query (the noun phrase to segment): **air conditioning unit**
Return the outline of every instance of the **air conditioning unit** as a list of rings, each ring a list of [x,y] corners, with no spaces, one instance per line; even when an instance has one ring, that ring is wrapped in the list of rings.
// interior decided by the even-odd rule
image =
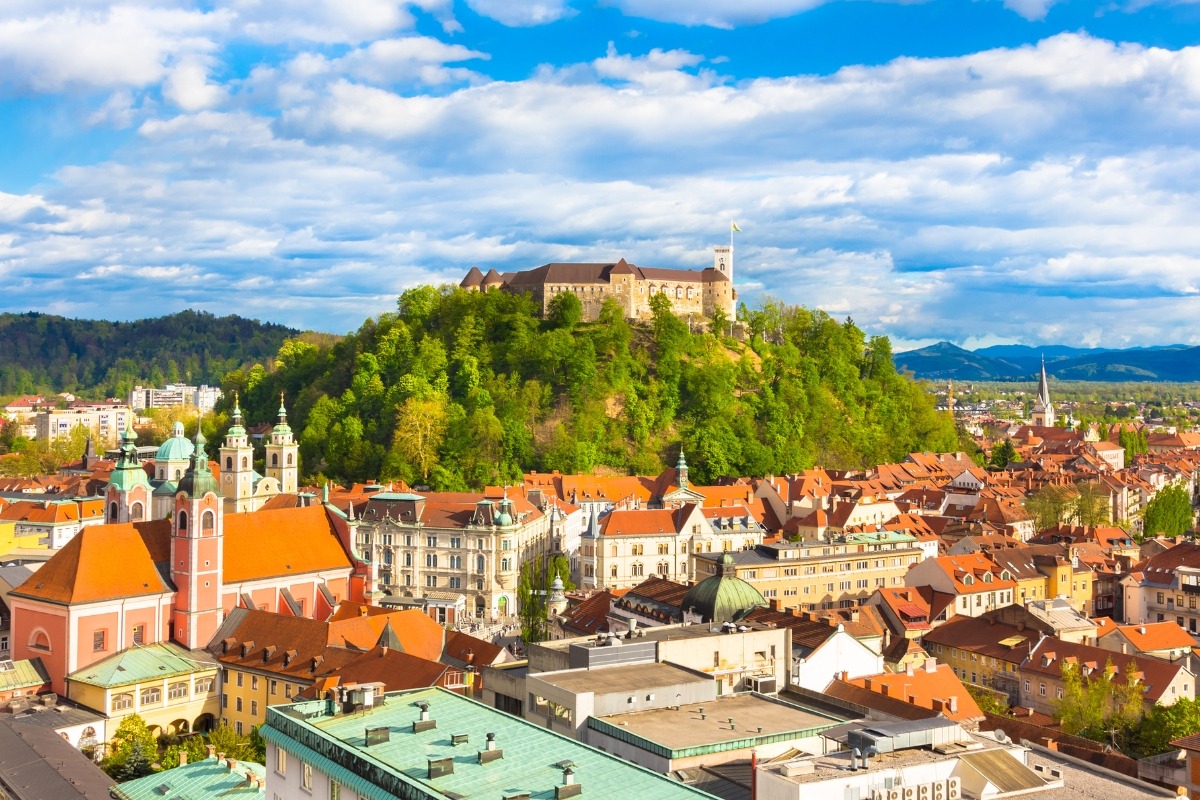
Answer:
[[[887,800],[903,800],[903,790],[898,788],[894,788],[887,791]]]
[[[917,800],[917,792],[916,787],[909,786],[903,789],[903,796],[904,800]]]
[[[774,694],[778,691],[776,678],[773,676],[757,676],[749,679],[750,687],[752,691],[762,694]]]
[[[932,785],[932,800],[947,800],[947,788],[945,782],[938,782]]]
[[[948,792],[948,796],[947,800],[961,800],[962,796],[961,783],[961,779],[957,777],[952,777],[947,780]]]
[[[870,796],[870,800],[887,800],[886,794],[885,790],[876,789],[872,791]]]
[[[929,784],[921,784],[917,786],[917,800],[930,800],[931,792],[931,788]]]

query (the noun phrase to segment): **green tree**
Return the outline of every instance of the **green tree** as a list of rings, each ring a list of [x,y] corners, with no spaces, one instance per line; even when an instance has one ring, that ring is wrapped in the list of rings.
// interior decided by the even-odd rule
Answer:
[[[555,295],[548,304],[547,315],[548,322],[555,328],[572,329],[576,327],[582,319],[583,313],[582,303],[573,292],[562,292]]]
[[[160,766],[164,769],[171,769],[179,766],[181,753],[186,753],[188,763],[194,763],[204,759],[207,755],[205,739],[200,735],[186,736],[178,742],[167,747],[159,759]]]
[[[1142,512],[1143,520],[1143,536],[1148,537],[1162,536],[1171,537],[1180,536],[1192,530],[1194,523],[1194,514],[1191,499],[1185,486],[1178,484],[1173,484],[1158,491]]]
[[[115,779],[121,781],[130,780],[150,773],[153,758],[157,753],[157,744],[153,735],[140,715],[132,714],[123,719],[111,739],[109,752],[100,765],[105,772]]]
[[[1070,487],[1055,485],[1048,485],[1027,496],[1025,500],[1025,508],[1033,516],[1036,528],[1039,531],[1058,526],[1065,520],[1071,511],[1074,492]]]
[[[1003,716],[1008,714],[1009,706],[1007,696],[1003,693],[970,683],[963,683],[970,695],[984,712]]]
[[[526,642],[539,642],[545,640],[547,633],[547,614],[546,605],[550,588],[556,576],[561,579],[566,591],[571,591],[576,587],[571,580],[569,561],[563,556],[557,555],[542,559],[534,559],[524,562],[521,566],[518,582],[518,615],[521,627],[521,637]]]
[[[1098,481],[1079,482],[1075,487],[1077,494],[1072,501],[1068,515],[1073,523],[1087,527],[1094,527],[1100,525],[1106,525],[1112,523],[1111,502],[1111,495],[1104,485]]]
[[[445,438],[447,422],[447,398],[439,393],[431,393],[422,397],[410,397],[399,408],[393,440],[393,448],[405,461],[415,467],[423,482],[428,482],[430,471],[438,464],[439,450]]]
[[[221,724],[208,733],[208,743],[214,746],[217,753],[225,753],[226,757],[230,757],[240,761],[253,761],[256,755],[255,748],[249,736],[237,733],[234,729],[227,724]]]
[[[998,470],[1006,469],[1010,463],[1018,461],[1018,455],[1016,450],[1010,439],[1006,438],[995,446],[992,451],[988,464],[990,468]]]
[[[1170,705],[1155,704],[1151,706],[1145,715],[1139,722],[1132,733],[1130,749],[1135,757],[1142,758],[1165,752],[1171,749],[1170,742],[1176,739],[1200,733],[1200,699],[1181,698]]]

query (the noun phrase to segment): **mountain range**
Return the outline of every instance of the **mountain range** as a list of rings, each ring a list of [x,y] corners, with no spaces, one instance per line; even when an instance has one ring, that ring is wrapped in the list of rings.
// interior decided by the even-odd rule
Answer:
[[[1183,382],[1200,381],[1200,347],[1190,347],[1183,344],[1124,349],[1078,348],[1062,345],[1035,347],[1023,345],[996,345],[971,351],[947,342],[940,342],[923,348],[894,354],[894,360],[898,370],[912,373],[917,378],[933,380],[992,380],[997,381],[1036,380],[1043,357],[1049,375],[1061,380],[1112,381],[1160,381]]]

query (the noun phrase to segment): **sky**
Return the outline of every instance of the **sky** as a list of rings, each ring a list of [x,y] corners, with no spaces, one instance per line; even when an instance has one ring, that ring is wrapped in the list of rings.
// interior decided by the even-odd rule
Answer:
[[[869,333],[891,335],[896,350],[946,340],[969,347],[1011,343],[1120,347],[1200,341],[1200,114],[1200,2],[1035,0],[233,0],[5,0],[0,12],[0,310],[131,320],[192,308],[341,334],[394,307],[399,292],[421,283],[457,283],[471,266],[508,271],[555,261],[627,261],[647,267],[704,268],[736,220],[734,282],[741,299],[752,306],[767,296],[851,318]]]

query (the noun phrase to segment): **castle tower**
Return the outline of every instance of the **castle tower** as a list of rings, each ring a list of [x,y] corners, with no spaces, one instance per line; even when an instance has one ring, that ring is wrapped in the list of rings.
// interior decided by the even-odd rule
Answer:
[[[732,245],[720,245],[714,247],[714,268],[732,282],[733,280],[733,249]]]
[[[219,462],[221,466],[221,489],[225,499],[226,511],[230,513],[238,513],[251,511],[251,501],[254,489],[253,451],[243,424],[238,398],[235,393],[235,404],[232,414],[233,425],[228,430],[224,445],[219,452]]]
[[[1045,427],[1054,427],[1056,420],[1055,411],[1050,399],[1047,376],[1043,357],[1037,394],[1033,406],[1032,421],[1034,426]]]
[[[170,566],[172,580],[177,588],[171,624],[172,639],[188,649],[202,648],[211,640],[222,620],[223,530],[224,507],[217,481],[210,468],[204,446],[206,441],[198,429],[195,440],[195,448],[188,470],[180,480],[176,495],[172,523]]]
[[[287,414],[284,402],[284,397],[281,392],[281,402],[278,414],[278,422],[271,432],[269,442],[266,446],[266,459],[265,475],[278,481],[281,493],[296,493],[298,485],[298,446],[295,442],[292,430],[287,422]]]
[[[149,520],[152,489],[148,476],[141,463],[136,446],[136,437],[130,426],[120,437],[120,454],[105,491],[106,507],[106,519],[108,523],[123,523]]]

